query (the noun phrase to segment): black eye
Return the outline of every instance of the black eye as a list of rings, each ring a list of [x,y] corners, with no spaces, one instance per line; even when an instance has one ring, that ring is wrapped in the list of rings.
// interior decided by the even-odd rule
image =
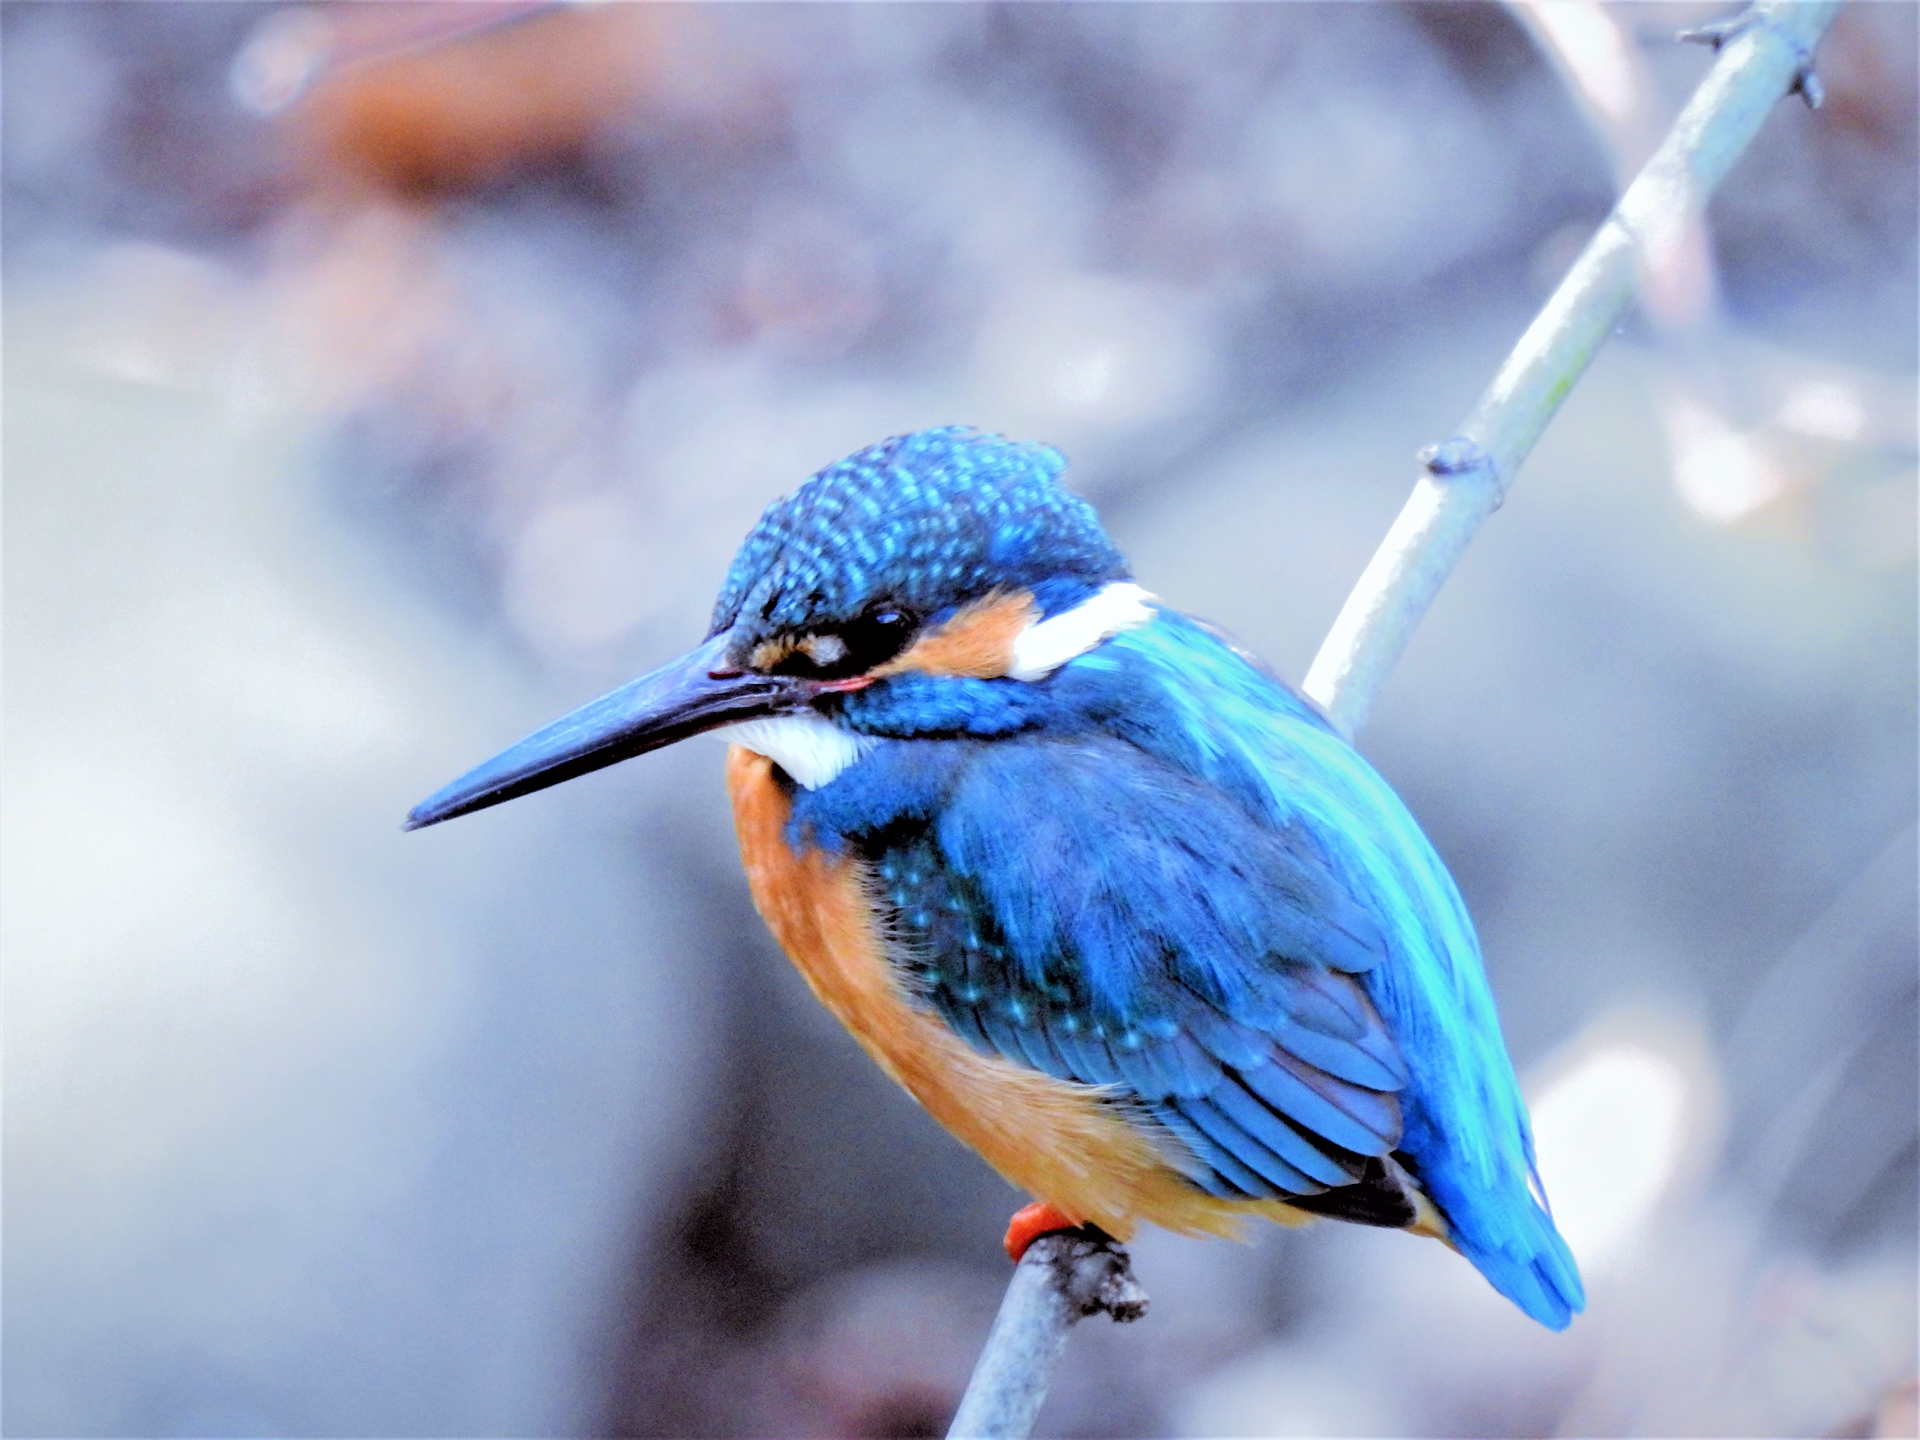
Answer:
[[[917,616],[899,606],[886,605],[875,608],[841,627],[813,632],[798,640],[772,668],[775,673],[835,680],[861,674],[897,656],[908,646],[918,626]]]

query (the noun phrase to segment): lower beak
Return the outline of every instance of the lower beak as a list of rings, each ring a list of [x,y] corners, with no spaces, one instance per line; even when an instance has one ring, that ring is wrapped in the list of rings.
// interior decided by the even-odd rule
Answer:
[[[727,669],[724,660],[726,637],[723,633],[686,655],[571,712],[479,766],[411,810],[403,828],[415,830],[533,792],[730,723],[798,711],[825,688],[817,682]]]

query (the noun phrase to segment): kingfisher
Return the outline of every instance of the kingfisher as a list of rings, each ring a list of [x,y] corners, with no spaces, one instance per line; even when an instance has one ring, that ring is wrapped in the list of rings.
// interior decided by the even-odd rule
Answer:
[[[1143,1221],[1185,1234],[1236,1235],[1249,1217],[1296,1226],[1323,1217],[1429,1235],[1453,1248],[1530,1317],[1559,1330],[1585,1305],[1578,1267],[1551,1217],[1473,927],[1455,883],[1402,801],[1315,707],[1226,637],[1143,590],[1088,503],[1064,488],[1060,452],[958,426],[894,437],[825,468],[767,509],[735,555],[700,646],[539,730],[421,803],[405,824],[420,829],[711,731],[728,739],[727,782],[744,867],[758,911],[814,992],[887,1074],[1033,1202],[1015,1216],[1006,1240],[1014,1259],[1040,1234],[1089,1225],[1125,1241]]]

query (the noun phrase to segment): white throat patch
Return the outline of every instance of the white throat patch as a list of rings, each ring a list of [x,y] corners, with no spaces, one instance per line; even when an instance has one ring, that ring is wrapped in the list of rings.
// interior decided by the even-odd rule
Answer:
[[[801,787],[812,791],[830,782],[879,744],[877,740],[846,731],[820,716],[809,713],[752,720],[720,728],[711,733],[774,761]]]
[[[1076,607],[1030,625],[1014,642],[1007,676],[1028,682],[1043,679],[1055,670],[1116,635],[1150,622],[1154,617],[1151,594],[1132,582],[1113,582]]]

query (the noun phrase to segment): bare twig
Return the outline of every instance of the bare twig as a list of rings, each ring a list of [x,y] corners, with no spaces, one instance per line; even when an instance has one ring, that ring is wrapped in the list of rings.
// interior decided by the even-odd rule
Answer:
[[[1456,436],[1421,453],[1425,473],[1342,609],[1303,686],[1348,737],[1357,731],[1413,630],[1480,524],[1500,505],[1512,477],[1631,299],[1639,270],[1656,267],[1686,236],[1711,192],[1743,151],[1776,101],[1790,92],[1819,103],[1810,58],[1838,8],[1839,0],[1763,0],[1709,37],[1721,56],[1663,142],[1522,338]],[[1035,1240],[1016,1271],[949,1434],[971,1440],[1012,1440],[1029,1435],[1072,1325],[1098,1310],[1127,1321],[1145,1312],[1146,1295],[1134,1281],[1125,1249],[1097,1233],[1077,1230]]]
[[[1132,1275],[1129,1256],[1122,1246],[1094,1228],[1043,1235],[1032,1243],[1017,1267],[981,1356],[949,1431],[949,1440],[987,1440],[1029,1436],[1072,1325],[1102,1311],[1121,1323],[1137,1319],[1147,1311],[1148,1298]]]
[[[1302,685],[1345,735],[1356,733],[1416,625],[1480,524],[1500,505],[1517,469],[1627,306],[1642,262],[1655,266],[1683,238],[1699,209],[1751,140],[1774,103],[1788,92],[1818,95],[1810,81],[1812,53],[1837,11],[1839,0],[1760,0],[1741,27],[1723,36],[1719,59],[1667,136],[1519,342],[1455,437],[1422,453],[1425,472],[1341,611]]]

